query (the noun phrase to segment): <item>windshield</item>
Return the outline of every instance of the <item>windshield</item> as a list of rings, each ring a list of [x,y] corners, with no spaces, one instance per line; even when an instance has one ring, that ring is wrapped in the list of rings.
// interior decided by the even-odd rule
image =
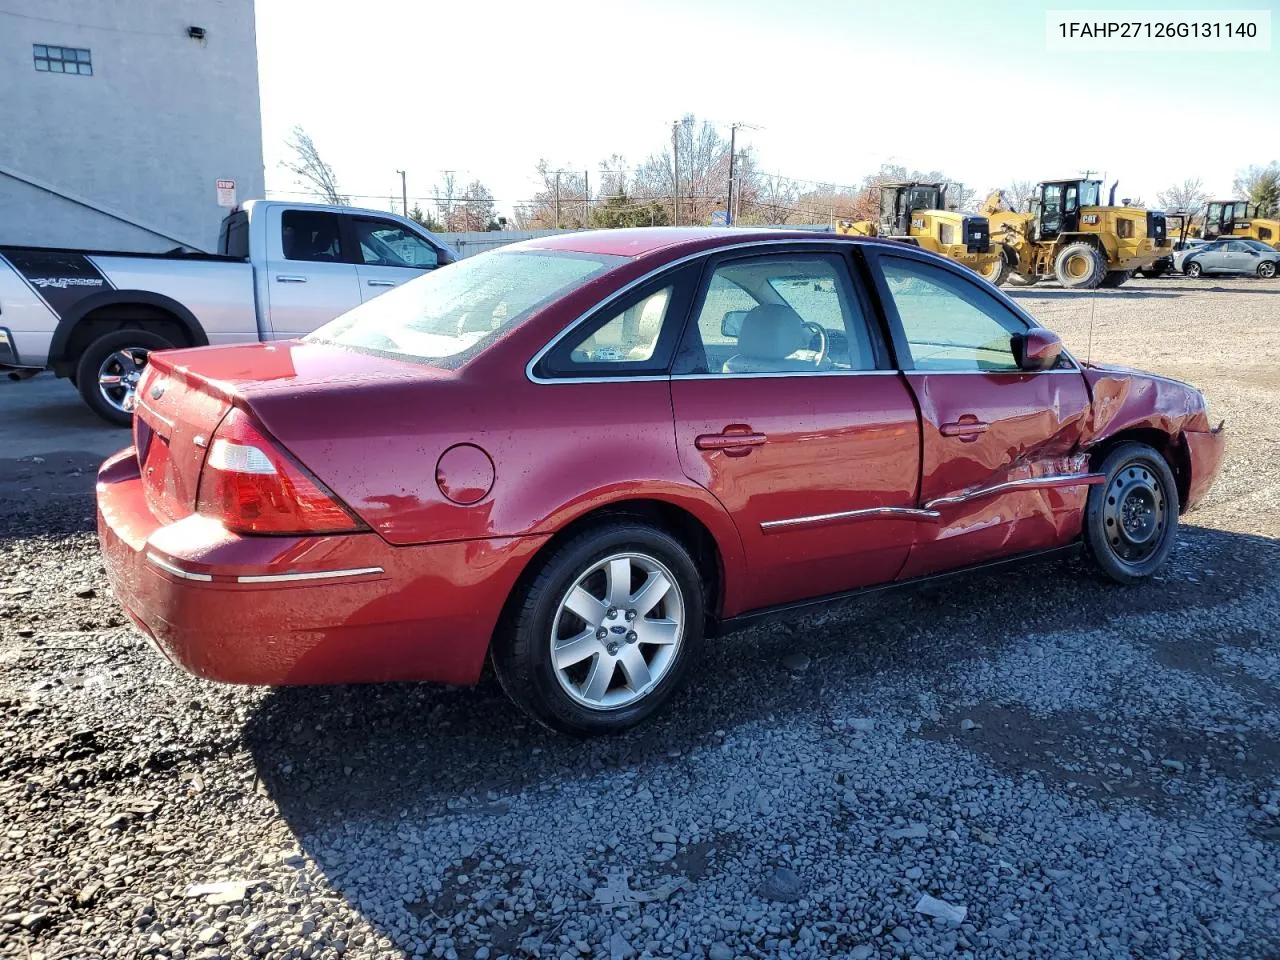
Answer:
[[[1084,181],[1080,183],[1080,206],[1099,206],[1100,183],[1096,181]]]
[[[501,330],[521,322],[540,307],[627,259],[623,257],[544,251],[497,251],[466,259],[428,273],[351,310],[314,331],[306,338],[424,360],[439,360],[457,356]]]

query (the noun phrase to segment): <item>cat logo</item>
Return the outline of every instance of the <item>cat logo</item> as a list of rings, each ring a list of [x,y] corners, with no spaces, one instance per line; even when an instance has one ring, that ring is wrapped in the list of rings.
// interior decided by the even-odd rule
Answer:
[[[913,218],[911,221],[911,229],[916,230],[923,230],[925,227],[925,222],[923,218]]]
[[[1098,214],[1084,214],[1081,221],[1085,224],[1094,225],[1098,224],[1100,219]]]

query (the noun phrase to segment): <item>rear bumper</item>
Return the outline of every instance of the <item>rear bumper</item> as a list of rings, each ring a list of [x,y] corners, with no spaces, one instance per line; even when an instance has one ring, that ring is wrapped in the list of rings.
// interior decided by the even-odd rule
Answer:
[[[1184,435],[1190,463],[1190,480],[1189,491],[1185,510],[1194,509],[1208,492],[1220,471],[1225,452],[1225,431],[1221,425],[1215,430],[1202,432],[1198,431],[1186,431]]]
[[[150,512],[132,447],[106,460],[99,473],[97,488],[99,541],[112,588],[130,618],[170,660],[198,676],[223,682],[274,685],[426,680],[463,684],[477,681],[499,613],[530,555],[543,543],[543,537],[524,537],[393,547],[375,533],[314,537],[241,536],[197,515],[167,524]]]

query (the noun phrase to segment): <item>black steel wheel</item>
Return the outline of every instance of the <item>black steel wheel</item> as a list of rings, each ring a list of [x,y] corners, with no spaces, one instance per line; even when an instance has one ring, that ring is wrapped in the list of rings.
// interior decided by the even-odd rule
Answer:
[[[1098,471],[1106,476],[1106,482],[1091,488],[1086,511],[1085,540],[1091,554],[1104,573],[1120,583],[1133,583],[1151,576],[1166,559],[1174,544],[1179,512],[1178,490],[1172,472],[1161,454],[1145,444],[1126,442],[1110,452]]]

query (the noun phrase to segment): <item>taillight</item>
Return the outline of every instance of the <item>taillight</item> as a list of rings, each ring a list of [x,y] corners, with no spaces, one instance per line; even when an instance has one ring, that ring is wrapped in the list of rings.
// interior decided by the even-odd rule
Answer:
[[[197,512],[217,520],[232,531],[257,534],[321,534],[349,532],[364,529],[330,491],[266,435],[244,411],[233,407],[215,430],[200,477]]]

